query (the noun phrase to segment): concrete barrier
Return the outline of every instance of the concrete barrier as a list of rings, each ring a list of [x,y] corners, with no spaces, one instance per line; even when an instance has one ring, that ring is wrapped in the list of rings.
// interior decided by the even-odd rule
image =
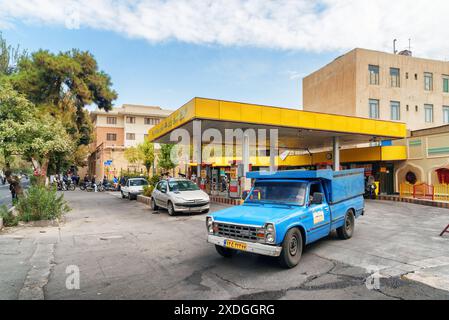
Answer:
[[[147,205],[150,205],[151,203],[151,199],[152,198],[148,197],[142,195],[138,195],[137,197],[137,201],[143,203]]]

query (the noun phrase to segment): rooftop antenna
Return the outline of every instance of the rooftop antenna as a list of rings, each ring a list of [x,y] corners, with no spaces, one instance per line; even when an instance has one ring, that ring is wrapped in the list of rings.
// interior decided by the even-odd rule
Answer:
[[[394,39],[393,42],[393,50],[394,54],[397,54],[396,45],[397,39]]]
[[[409,51],[411,51],[411,38],[409,38]]]

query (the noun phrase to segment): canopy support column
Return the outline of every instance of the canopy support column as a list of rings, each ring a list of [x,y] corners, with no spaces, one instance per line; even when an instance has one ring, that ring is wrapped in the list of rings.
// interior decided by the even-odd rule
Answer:
[[[340,171],[340,144],[339,137],[335,136],[333,138],[333,165],[334,171]]]
[[[245,132],[243,136],[242,154],[243,172],[243,176],[242,178],[243,182],[242,186],[243,190],[249,190],[251,187],[251,179],[247,179],[246,177],[246,173],[249,172],[250,155],[250,151],[249,138],[248,133]]]
[[[202,126],[201,128],[202,123],[201,120],[194,120],[193,123],[193,161],[197,163],[197,184],[200,185],[201,181],[201,175],[202,153]]]

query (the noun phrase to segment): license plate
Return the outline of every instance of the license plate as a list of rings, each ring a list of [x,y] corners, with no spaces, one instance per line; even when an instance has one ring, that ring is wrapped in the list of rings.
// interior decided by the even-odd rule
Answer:
[[[246,251],[247,249],[247,244],[230,240],[225,240],[225,247],[234,249],[242,251]]]

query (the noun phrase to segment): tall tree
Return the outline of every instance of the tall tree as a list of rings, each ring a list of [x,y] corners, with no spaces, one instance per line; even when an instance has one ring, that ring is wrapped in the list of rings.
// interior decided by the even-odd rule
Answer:
[[[169,171],[175,168],[176,164],[172,161],[172,151],[175,145],[171,144],[161,144],[160,156],[158,160],[158,164],[160,168],[164,170]]]
[[[108,111],[112,109],[112,103],[118,96],[113,89],[110,77],[105,73],[99,70],[96,60],[90,53],[76,50],[54,54],[44,50],[40,50],[19,60],[17,72],[9,76],[15,89],[26,96],[28,100],[35,104],[42,113],[49,113],[55,120],[61,122],[65,130],[71,137],[77,147],[73,155],[78,155],[70,160],[61,158],[60,154],[52,154],[50,160],[51,166],[55,168],[68,161],[76,161],[82,159],[77,165],[82,165],[88,151],[86,147],[92,140],[93,126],[85,106],[95,105],[99,108]]]
[[[141,160],[147,171],[147,174],[149,177],[150,169],[153,168],[153,175],[155,175],[154,168],[155,155],[154,144],[149,141],[149,140],[145,139],[143,143],[139,144],[138,147],[140,154]]]
[[[10,157],[13,155],[19,155],[32,162],[36,170],[41,173],[41,182],[45,181],[48,165],[52,155],[57,154],[71,154],[74,148],[74,144],[71,138],[60,121],[47,114],[42,115],[38,113],[35,106],[31,103],[22,95],[15,91],[7,81],[0,80],[0,148],[6,160],[6,175],[8,180],[10,177]]]

